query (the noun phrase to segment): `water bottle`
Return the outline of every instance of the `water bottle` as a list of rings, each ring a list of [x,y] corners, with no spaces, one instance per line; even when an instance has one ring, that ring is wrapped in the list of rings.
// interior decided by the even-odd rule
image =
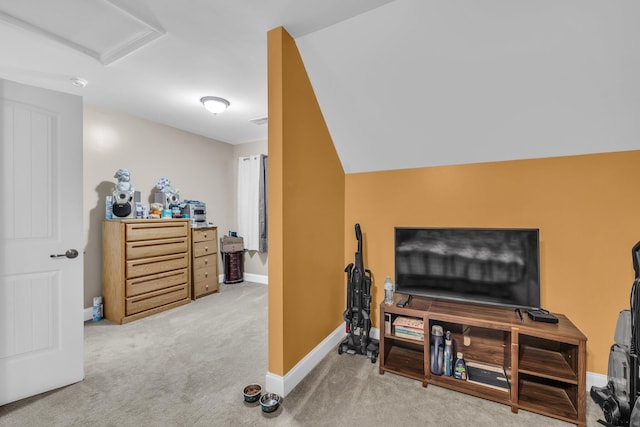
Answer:
[[[452,376],[453,371],[452,367],[453,361],[451,333],[450,331],[446,331],[445,335],[444,358],[444,376]]]
[[[390,277],[388,275],[384,283],[384,304],[389,305],[393,304],[394,300],[393,289],[393,284]]]

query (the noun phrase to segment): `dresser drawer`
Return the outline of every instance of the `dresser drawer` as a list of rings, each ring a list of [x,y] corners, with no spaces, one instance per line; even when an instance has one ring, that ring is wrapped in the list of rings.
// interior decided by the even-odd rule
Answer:
[[[207,255],[198,257],[193,259],[193,263],[192,267],[194,271],[195,270],[211,266],[216,266],[217,264],[217,255],[215,254],[210,254],[212,255]]]
[[[162,256],[151,259],[146,259],[127,261],[126,264],[126,278],[129,279],[137,277],[159,273],[186,268],[188,267],[189,263],[188,253],[180,254]]]
[[[194,282],[193,286],[194,296],[200,296],[200,295],[214,292],[218,290],[219,285],[216,277],[210,276],[204,279]]]
[[[126,240],[131,241],[150,240],[164,238],[188,237],[188,223],[181,221],[177,222],[165,221],[162,222],[146,222],[137,224],[131,223],[126,225]]]
[[[205,255],[211,254],[215,254],[217,250],[217,246],[215,241],[206,241],[202,242],[193,243],[193,257],[199,257]]]
[[[146,294],[129,298],[126,298],[126,314],[131,315],[154,308],[187,298],[189,297],[188,285],[185,284],[180,285]]]
[[[193,242],[213,241],[217,241],[217,229],[192,229],[192,238]]]
[[[151,240],[132,242],[128,242],[126,245],[126,259],[128,260],[152,257],[156,256],[180,253],[188,251],[188,239],[184,238],[176,238],[174,239]]]
[[[188,273],[187,269],[183,269],[158,274],[126,280],[126,297],[130,297],[174,286],[181,284],[188,283]]]

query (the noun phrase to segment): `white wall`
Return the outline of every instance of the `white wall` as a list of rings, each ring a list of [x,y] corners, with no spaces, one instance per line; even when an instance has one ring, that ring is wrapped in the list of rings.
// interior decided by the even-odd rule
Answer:
[[[180,191],[181,199],[195,199],[207,203],[207,220],[218,226],[220,234],[236,227],[235,207],[236,203],[235,179],[236,158],[233,146],[128,115],[98,108],[84,104],[84,222],[85,246],[84,301],[85,307],[91,307],[93,296],[101,295],[101,225],[105,210],[105,196],[111,194],[115,183],[113,176],[118,168],[127,168],[132,172],[131,181],[136,190],[140,190],[143,201],[150,202],[158,179],[167,176]],[[218,257],[221,272],[222,265]]]
[[[260,141],[238,145],[234,145],[234,178],[235,186],[234,190],[237,195],[237,159],[240,157],[244,157],[252,155],[264,154],[268,154],[268,140]],[[250,273],[268,277],[268,254],[255,251],[247,251],[244,258],[245,264],[245,273]],[[234,204],[234,220],[237,225],[237,204]]]

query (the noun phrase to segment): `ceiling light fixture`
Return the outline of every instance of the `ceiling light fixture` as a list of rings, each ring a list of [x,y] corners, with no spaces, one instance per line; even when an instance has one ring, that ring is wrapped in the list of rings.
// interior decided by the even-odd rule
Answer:
[[[230,106],[230,102],[223,98],[212,96],[207,96],[200,99],[201,102],[208,111],[214,114],[218,114],[223,112]]]

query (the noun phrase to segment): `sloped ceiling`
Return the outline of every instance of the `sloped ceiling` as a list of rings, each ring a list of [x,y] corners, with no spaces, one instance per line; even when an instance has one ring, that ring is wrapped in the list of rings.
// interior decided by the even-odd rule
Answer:
[[[88,45],[91,38],[126,47],[121,56],[104,59],[13,21],[0,18],[0,78],[81,95],[86,103],[123,112],[232,144],[267,139],[267,125],[255,125],[249,120],[267,116],[266,33],[281,24],[295,38],[346,173],[429,166],[640,149],[640,24],[640,3],[636,0],[448,0],[244,0],[240,1],[108,0],[0,0],[0,12],[52,32],[47,16],[55,16],[66,30],[65,37]],[[226,97],[232,105],[224,114],[212,116],[203,109],[198,100],[207,95]],[[110,13],[125,19],[125,24],[97,25]],[[90,82],[83,90],[70,84],[70,78],[78,76]],[[134,41],[147,31],[156,34],[136,45]],[[118,40],[125,28],[134,33]],[[109,44],[93,43],[94,51]]]
[[[531,1],[490,0],[477,1],[399,0],[335,25],[295,39],[298,45],[346,172],[360,172],[428,166],[640,149],[640,24],[640,2],[629,0],[612,2],[555,0]]]

